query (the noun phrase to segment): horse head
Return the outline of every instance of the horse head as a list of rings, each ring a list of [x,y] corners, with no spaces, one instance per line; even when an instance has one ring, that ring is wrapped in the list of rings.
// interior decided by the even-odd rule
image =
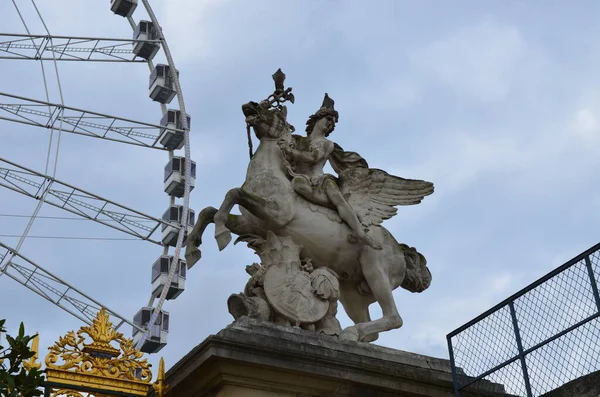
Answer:
[[[287,114],[287,110],[284,105],[281,109],[275,108],[270,108],[269,103],[264,103],[248,102],[242,106],[242,111],[246,117],[245,122],[254,129],[256,137],[260,140],[265,139],[279,139],[286,133],[290,133],[290,126],[287,122],[286,118]]]

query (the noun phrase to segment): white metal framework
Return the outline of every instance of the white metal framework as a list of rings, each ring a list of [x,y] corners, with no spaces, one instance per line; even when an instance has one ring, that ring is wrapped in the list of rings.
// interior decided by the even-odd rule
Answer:
[[[43,128],[47,130],[56,129],[66,132],[141,146],[157,149],[168,150],[159,144],[159,140],[163,126],[128,119],[43,101],[0,92],[0,119]],[[184,130],[167,127],[168,131],[174,134],[183,134]]]
[[[180,259],[182,247],[194,215],[189,209],[189,194],[194,185],[195,165],[191,160],[189,137],[189,123],[179,79],[179,74],[157,18],[147,0],[140,0],[149,18],[136,23],[132,16],[137,6],[137,0],[111,0],[110,9],[116,14],[126,18],[133,29],[134,39],[57,36],[51,34],[34,0],[30,0],[47,34],[32,34],[15,0],[13,4],[28,34],[0,33],[0,60],[31,60],[40,62],[46,93],[46,100],[29,98],[9,93],[0,93],[0,122],[8,121],[43,128],[51,133],[45,171],[36,171],[0,157],[0,186],[39,201],[17,245],[13,247],[0,242],[0,277],[4,274],[86,323],[90,323],[103,305],[96,301],[26,257],[20,250],[43,204],[48,204],[89,220],[120,231],[141,240],[147,241],[163,246],[162,257],[167,259],[168,272],[162,266],[158,283],[153,278],[150,300],[131,321],[113,311],[106,309],[114,317],[117,328],[127,324],[132,326],[137,346],[147,353],[157,352],[166,344],[169,316],[162,308],[166,299],[174,299],[182,292],[184,283],[180,281],[183,263]],[[165,189],[169,197],[168,208],[177,208],[178,218],[167,222],[56,179],[56,165],[61,132],[70,133],[148,148],[167,151],[170,165],[176,158],[179,165],[177,184]],[[109,115],[65,105],[60,80],[58,66],[59,61],[115,62],[146,63],[154,76],[159,67],[164,78],[158,84],[169,84],[161,88],[155,81],[152,90],[172,90],[175,95],[168,94],[166,101],[155,99],[151,91],[150,97],[160,103],[163,119],[170,111],[180,115],[178,122],[158,125]],[[61,103],[51,103],[48,92],[44,61],[51,61],[55,69]],[[154,65],[152,59],[161,48],[167,61],[166,65]],[[161,228],[168,227],[173,237],[167,245],[164,238],[156,237]],[[178,109],[168,109],[165,105],[177,96]],[[53,167],[50,161],[55,136],[58,136]],[[175,150],[183,149],[183,153],[176,156]],[[158,335],[154,330],[157,326],[161,329]]]
[[[3,273],[74,316],[84,322],[91,323],[101,309],[102,305],[98,302],[40,266],[31,260],[19,253],[14,249],[0,242],[0,268],[4,268]],[[112,322],[118,330],[123,324],[128,324],[135,328],[139,328],[133,322],[123,317],[108,308],[107,311],[110,316],[116,319]],[[3,259],[14,253],[13,259],[2,266]]]
[[[0,33],[0,59],[39,60],[82,61],[109,62],[145,62],[147,61],[136,56],[132,49],[134,44],[141,43],[158,43],[160,41],[127,39],[56,36],[47,35],[14,34]]]
[[[160,240],[155,240],[152,236],[162,223],[171,226],[171,224],[108,200],[45,175],[31,170],[4,159],[0,157],[0,186],[4,187],[34,199],[42,200],[46,203],[87,219],[118,230],[138,238],[152,242],[161,245]]]

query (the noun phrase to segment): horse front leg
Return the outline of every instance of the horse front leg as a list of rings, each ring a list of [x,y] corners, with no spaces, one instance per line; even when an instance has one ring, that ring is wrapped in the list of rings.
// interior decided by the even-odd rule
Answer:
[[[185,256],[188,269],[192,267],[201,257],[201,252],[199,248],[202,241],[202,236],[207,226],[214,222],[215,214],[219,211],[213,207],[206,207],[199,213],[197,221],[187,239],[186,252]],[[252,234],[256,233],[255,227],[242,215],[237,215],[229,214],[226,223],[226,227],[234,233],[238,235],[248,234]]]
[[[219,209],[214,215],[215,231],[215,237],[220,251],[224,249],[231,241],[231,232],[226,225],[227,219],[234,205],[239,204],[242,188],[235,188],[228,191]]]
[[[186,250],[185,256],[188,269],[190,269],[201,257],[201,250],[198,248],[201,244],[204,231],[209,224],[214,222],[214,216],[217,212],[217,209],[209,206],[201,210],[198,216],[197,221],[187,239]]]
[[[235,188],[228,191],[220,208],[214,216],[215,230],[215,238],[218,244],[219,250],[223,250],[231,241],[231,231],[227,226],[227,220],[234,205],[239,205],[247,210],[253,215],[273,227],[282,227],[290,221],[293,215],[291,211],[291,205],[286,205],[287,201],[283,201],[267,200],[263,198],[245,191],[241,188]]]

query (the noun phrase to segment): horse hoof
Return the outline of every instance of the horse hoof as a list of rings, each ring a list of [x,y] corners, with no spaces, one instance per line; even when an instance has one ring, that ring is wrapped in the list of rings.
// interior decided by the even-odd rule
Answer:
[[[188,269],[192,269],[190,268],[201,259],[201,251],[198,249],[194,249],[192,250],[186,251],[185,257]]]
[[[376,341],[379,337],[379,334],[377,333],[369,335],[368,335],[361,339],[363,340],[360,341],[368,343]]]
[[[359,340],[359,334],[357,329],[353,327],[349,327],[345,329],[340,333],[339,338],[344,340],[357,341]]]
[[[215,235],[219,250],[221,251],[226,248],[227,245],[231,242],[232,238],[231,233],[227,230],[219,233]]]

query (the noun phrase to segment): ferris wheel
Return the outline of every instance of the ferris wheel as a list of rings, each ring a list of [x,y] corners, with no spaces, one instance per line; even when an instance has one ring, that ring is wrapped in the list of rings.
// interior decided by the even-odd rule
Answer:
[[[15,123],[50,134],[45,169],[33,169],[22,164],[20,159],[0,157],[0,190],[7,189],[35,202],[35,208],[16,244],[9,244],[0,237],[0,276],[11,278],[77,318],[89,324],[104,305],[50,271],[50,265],[35,257],[35,251],[25,252],[23,246],[43,206],[59,208],[72,216],[90,221],[158,246],[156,260],[148,270],[151,279],[149,303],[132,316],[123,316],[111,308],[106,308],[116,329],[131,325],[133,339],[143,352],[156,353],[166,345],[169,328],[169,313],[163,309],[164,301],[174,299],[184,291],[187,265],[180,255],[187,235],[193,226],[195,215],[189,207],[189,196],[194,187],[196,167],[190,156],[190,117],[186,111],[178,71],[158,20],[148,0],[116,0],[107,1],[106,13],[121,19],[132,28],[131,38],[82,37],[74,35],[52,35],[35,0],[12,0],[26,33],[0,33],[0,65],[10,62],[40,62],[46,97],[32,97],[16,92],[4,92],[0,80],[0,127]],[[166,209],[162,216],[149,215],[110,199],[104,193],[84,190],[60,178],[56,171],[62,134],[73,134],[98,139],[165,152],[164,192]],[[147,73],[149,77],[148,98],[138,98],[159,103],[155,120],[134,120],[123,115],[116,116],[75,106],[62,94],[60,64],[86,64],[91,62],[110,68],[119,63],[147,63],[148,71],[135,69],[135,73]],[[43,32],[31,32],[20,8],[25,1],[34,9],[43,27]],[[53,101],[48,94],[47,80],[55,78],[58,89],[58,99]],[[167,62],[155,64],[153,60],[161,51]]]

